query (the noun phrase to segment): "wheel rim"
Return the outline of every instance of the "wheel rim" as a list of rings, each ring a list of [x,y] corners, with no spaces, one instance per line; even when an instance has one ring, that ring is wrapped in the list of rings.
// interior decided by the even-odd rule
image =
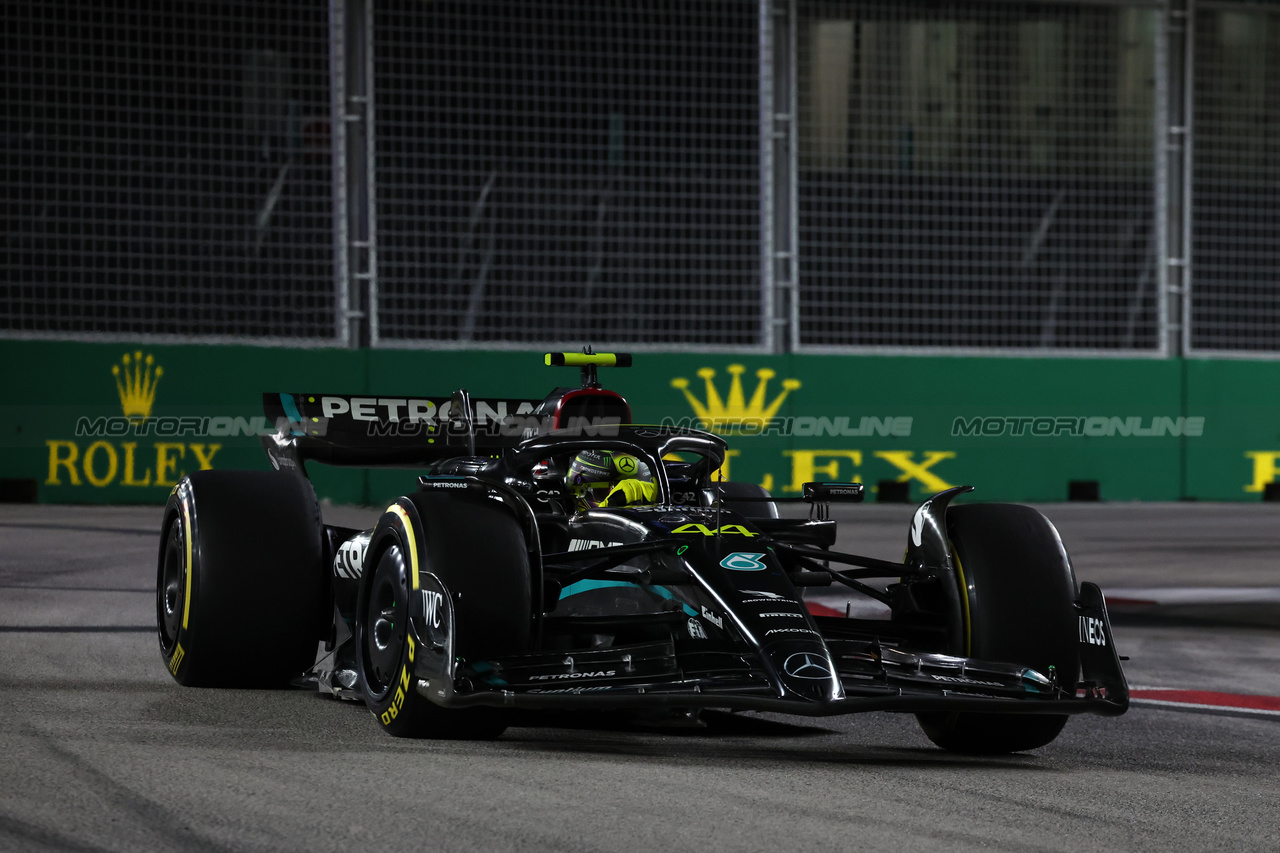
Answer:
[[[157,588],[157,621],[161,646],[166,655],[171,652],[176,644],[181,625],[185,592],[186,576],[184,562],[184,535],[181,521],[176,519],[170,529],[160,567]]]
[[[401,549],[393,543],[380,558],[370,585],[364,619],[365,626],[363,647],[365,678],[369,690],[375,698],[384,696],[394,682],[397,668],[401,661],[408,616],[408,593],[407,574]]]

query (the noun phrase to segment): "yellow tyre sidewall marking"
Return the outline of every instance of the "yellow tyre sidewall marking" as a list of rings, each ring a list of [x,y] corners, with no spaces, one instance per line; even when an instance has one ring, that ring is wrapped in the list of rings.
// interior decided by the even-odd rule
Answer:
[[[189,623],[189,616],[192,591],[192,542],[189,506],[186,500],[180,501],[183,518],[183,535],[185,547],[185,590],[182,629],[187,630]]]
[[[969,589],[962,563],[957,550],[952,546],[952,550],[959,582],[964,633],[964,656],[972,656],[972,620],[970,608],[970,600]]]
[[[392,504],[387,510],[398,515],[402,522],[411,570],[411,581],[412,591],[419,591],[419,568],[416,545],[416,538],[411,518],[405,509],[400,504]]]
[[[411,571],[411,585],[414,592],[419,591],[419,569],[416,544],[416,537],[411,519],[404,507],[397,503],[389,506],[388,511],[398,516],[402,523]],[[408,688],[410,681],[410,675],[407,664],[403,664],[397,683],[397,688],[386,710],[379,714],[374,712],[384,726],[389,726],[398,716],[408,698]],[[409,662],[413,661],[415,654],[414,644],[411,636],[406,634]]]

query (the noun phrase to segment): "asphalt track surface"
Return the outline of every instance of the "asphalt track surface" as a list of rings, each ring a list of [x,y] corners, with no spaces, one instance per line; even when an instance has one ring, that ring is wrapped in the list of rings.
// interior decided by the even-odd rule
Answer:
[[[387,738],[363,708],[301,691],[225,691],[181,688],[161,664],[153,627],[158,508],[0,506],[0,850],[555,850],[559,851],[884,850],[1280,850],[1280,603],[1280,505],[1099,505],[1045,506],[1072,552],[1079,578],[1098,582],[1115,602],[1117,642],[1140,700],[1121,718],[1076,717],[1056,742],[1033,753],[997,758],[959,758],[931,747],[910,716],[880,713],[815,720],[756,714],[710,716],[707,728],[691,731],[650,729],[612,717],[559,718],[514,728],[490,743],[412,742]],[[842,543],[870,556],[900,557],[910,511],[905,506],[839,508],[852,522]],[[368,513],[342,507],[325,512],[331,522],[372,523]]]

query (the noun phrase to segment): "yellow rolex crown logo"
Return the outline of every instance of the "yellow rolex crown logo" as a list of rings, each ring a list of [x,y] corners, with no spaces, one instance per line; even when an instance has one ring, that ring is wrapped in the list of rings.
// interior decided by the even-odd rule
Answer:
[[[759,381],[748,403],[743,389],[742,374],[747,370],[742,364],[728,365],[727,371],[732,377],[727,397],[722,398],[713,382],[716,372],[713,368],[705,367],[698,370],[697,375],[705,381],[706,402],[697,399],[689,389],[689,380],[680,376],[672,380],[670,385],[682,391],[697,416],[706,428],[715,431],[736,430],[746,432],[762,430],[773,418],[790,392],[802,386],[800,380],[787,378],[782,381],[782,390],[771,402],[766,402],[768,382],[778,374],[770,368],[760,368],[756,372]]]
[[[163,373],[163,368],[154,364],[154,355],[148,354],[144,359],[141,351],[137,351],[131,356],[127,353],[123,355],[122,364],[112,366],[112,373],[115,378],[124,417],[144,420],[149,417],[154,401],[158,382]]]

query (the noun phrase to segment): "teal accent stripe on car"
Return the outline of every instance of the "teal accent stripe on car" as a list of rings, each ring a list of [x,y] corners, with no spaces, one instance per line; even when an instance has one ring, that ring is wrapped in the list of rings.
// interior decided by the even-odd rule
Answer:
[[[661,586],[642,586],[631,582],[598,580],[583,580],[574,583],[561,590],[559,600],[563,600],[570,596],[598,589],[606,588],[627,587],[646,590],[655,594],[665,599],[678,601],[670,590]],[[688,616],[698,616],[698,611],[687,604],[679,602]]]
[[[496,674],[491,663],[487,661],[479,661],[472,664],[472,669],[488,684],[496,686],[502,686],[508,683]]]
[[[302,424],[304,419],[297,407],[295,402],[291,394],[281,393],[280,396],[281,403],[286,415],[292,424]],[[295,428],[290,432],[294,435],[303,435],[302,430]]]

